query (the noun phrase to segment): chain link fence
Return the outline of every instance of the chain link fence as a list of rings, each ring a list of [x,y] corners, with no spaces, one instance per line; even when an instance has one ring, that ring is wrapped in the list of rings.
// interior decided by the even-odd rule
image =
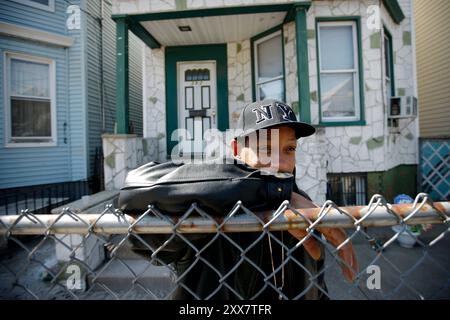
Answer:
[[[18,215],[0,216],[0,231],[3,241],[0,258],[0,299],[170,299],[181,289],[189,299],[210,299],[223,298],[222,292],[227,292],[226,299],[260,299],[269,291],[281,299],[450,299],[449,219],[450,202],[432,202],[427,194],[419,194],[412,204],[389,205],[381,195],[374,195],[367,206],[339,207],[329,200],[321,208],[295,209],[285,200],[275,212],[253,213],[239,201],[228,214],[220,217],[212,216],[193,203],[184,214],[176,216],[165,215],[153,205],[149,205],[148,210],[139,214],[126,214],[108,204],[101,214],[85,214],[69,208],[56,215],[36,215],[24,210]],[[345,239],[337,244],[323,235],[332,228],[342,228],[345,232]],[[312,239],[321,249],[320,258],[316,261],[309,256],[306,246]],[[344,249],[352,245],[357,263],[353,264],[345,258]],[[301,273],[303,284],[285,289],[294,278],[293,272]],[[294,242],[287,241],[289,232],[302,230],[302,237],[296,237]],[[208,260],[212,251],[225,260],[220,264]],[[271,254],[260,257],[259,246],[266,246]],[[354,272],[352,278],[345,277],[345,270]],[[241,286],[254,286],[250,294]],[[190,260],[181,267],[184,260],[190,251]],[[253,236],[244,241],[239,237],[249,234]],[[215,246],[219,240],[222,247]]]

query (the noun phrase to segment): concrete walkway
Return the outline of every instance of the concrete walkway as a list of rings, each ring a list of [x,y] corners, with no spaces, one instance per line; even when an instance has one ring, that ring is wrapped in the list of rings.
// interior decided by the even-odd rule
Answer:
[[[345,282],[338,267],[331,254],[327,253],[325,277],[331,299],[450,299],[450,235],[448,234],[434,246],[425,250],[419,246],[409,249],[400,247],[397,242],[392,243],[381,255],[372,249],[365,239],[358,235],[353,240],[362,276],[355,287]],[[84,299],[152,299],[164,297],[173,287],[173,274],[166,268],[152,265],[130,251],[128,243],[123,249],[118,251],[117,258],[98,276],[96,284],[92,285],[92,277],[88,276],[89,293],[76,292],[78,297]],[[42,263],[28,262],[27,252],[17,245],[11,244],[8,250],[0,254],[0,299],[33,299],[33,297],[20,287],[13,288],[14,277],[8,270],[20,273],[19,283],[32,291],[42,299],[69,299],[74,298],[60,287],[43,280],[45,272],[42,264],[50,267],[55,265],[55,248],[52,240],[48,240],[38,251],[34,258]],[[378,265],[381,272],[381,289],[368,290],[366,283],[369,275],[363,270],[369,265]],[[394,232],[389,228],[375,228],[367,230],[370,234],[383,241],[392,236]],[[428,243],[444,230],[444,226],[436,226],[431,230],[419,238]],[[30,250],[36,246],[42,238],[27,239],[25,244]],[[115,241],[120,240],[122,236],[116,236]],[[139,278],[133,287],[133,279]],[[105,264],[96,270],[101,270]],[[105,290],[105,285],[111,292]]]
[[[344,281],[339,268],[329,253],[327,257],[326,282],[332,299],[450,299],[450,235],[448,234],[432,247],[425,249],[418,244],[411,248],[402,248],[396,240],[380,254],[370,248],[366,240],[361,236],[356,236],[353,241],[361,273],[358,285],[354,286]],[[366,282],[373,273],[368,274],[365,269],[370,265],[375,265],[380,268],[381,278],[381,288],[369,290]],[[367,232],[384,243],[395,234],[390,228],[372,228]],[[429,243],[445,230],[445,225],[435,225],[432,229],[418,238],[425,243]]]

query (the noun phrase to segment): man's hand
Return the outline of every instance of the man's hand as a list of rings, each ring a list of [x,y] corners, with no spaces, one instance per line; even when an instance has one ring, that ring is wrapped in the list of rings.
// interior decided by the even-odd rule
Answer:
[[[358,266],[355,253],[352,246],[351,242],[349,242],[339,250],[338,255],[345,263],[341,263],[342,272],[344,276],[349,282],[353,281],[358,271]],[[317,228],[318,231],[322,233],[325,237],[333,246],[337,247],[346,240],[347,236],[345,232],[342,228]],[[306,251],[310,254],[312,258],[316,260],[320,259],[322,254],[320,245],[314,237],[310,236],[303,244]],[[318,207],[315,204],[297,193],[292,193],[291,200],[291,206],[297,209]],[[287,230],[300,241],[309,234],[306,230],[296,229]],[[290,210],[286,210],[284,214],[287,219],[291,219],[298,216]]]

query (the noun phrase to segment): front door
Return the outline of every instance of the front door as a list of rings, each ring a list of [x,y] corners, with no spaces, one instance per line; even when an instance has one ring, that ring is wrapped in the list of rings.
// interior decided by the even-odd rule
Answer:
[[[204,146],[203,136],[207,129],[217,128],[217,92],[216,61],[200,61],[190,62],[177,62],[178,104],[178,128],[185,129],[187,134],[182,137],[179,146],[179,152],[183,157],[192,155],[196,157],[202,156],[205,145]]]

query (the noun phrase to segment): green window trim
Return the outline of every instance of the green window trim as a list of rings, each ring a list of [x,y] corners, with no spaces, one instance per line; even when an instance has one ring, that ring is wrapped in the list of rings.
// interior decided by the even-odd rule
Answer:
[[[250,14],[281,12],[287,12],[283,23],[287,23],[295,20],[296,11],[300,8],[308,10],[311,5],[311,1],[299,1],[292,3],[268,4],[246,5],[219,7],[211,7],[196,9],[173,10],[162,12],[143,13],[131,14],[114,14],[110,16],[114,21],[125,20],[129,26],[130,31],[131,31],[151,48],[160,48],[161,46],[157,39],[154,38],[151,33],[146,30],[140,23],[148,21],[171,20],[209,17],[233,15]]]
[[[365,118],[364,77],[364,72],[362,48],[361,18],[360,16],[359,16],[342,16],[338,17],[316,17],[315,21],[316,39],[316,53],[317,75],[318,100],[319,110],[319,124],[323,126],[362,126],[366,125]],[[319,57],[319,32],[318,27],[320,22],[341,22],[344,21],[354,21],[356,26],[357,49],[358,53],[358,67],[360,110],[360,119],[353,121],[322,121],[321,102],[320,72]]]
[[[299,120],[307,123],[311,123],[311,112],[310,103],[311,99],[309,77],[308,35],[307,24],[307,13],[308,7],[297,5],[299,6],[295,6],[295,24],[296,46],[297,75],[299,110]]]
[[[405,16],[397,0],[382,0],[383,5],[385,6],[389,14],[395,23],[399,24],[404,20]]]
[[[256,69],[255,60],[255,56],[254,43],[258,40],[281,30],[282,61],[283,81],[283,101],[286,102],[286,83],[285,66],[284,35],[283,24],[280,24],[261,33],[256,35],[250,39],[251,61],[252,86],[252,95],[253,101],[256,101],[256,84],[255,73]]]
[[[359,120],[357,121],[351,121],[333,122],[321,122],[319,126],[329,127],[346,126],[364,126],[366,125],[366,121],[364,120]]]
[[[228,88],[227,65],[227,44],[211,44],[209,45],[177,46],[165,47],[166,107],[166,137],[167,155],[169,156],[173,148],[177,143],[177,141],[171,141],[171,135],[174,130],[178,128],[178,112],[177,103],[178,99],[177,84],[177,61],[185,61],[216,60],[217,88],[217,124],[219,130],[224,131],[229,128],[228,101]]]
[[[131,32],[132,32],[148,46],[149,48],[153,49],[160,48],[161,46],[159,42],[139,23],[136,22],[131,19],[129,21],[129,28]]]
[[[391,78],[391,95],[392,97],[396,96],[395,91],[395,82],[394,63],[393,43],[392,35],[391,34],[385,25],[383,25],[383,31],[389,40],[390,44],[389,52],[388,53],[390,57],[390,61],[389,65]],[[383,47],[384,45],[384,38],[383,40]]]
[[[128,34],[128,25],[126,19],[118,19],[116,22],[116,92],[116,112],[117,134],[129,134],[129,74],[129,69]]]
[[[292,17],[292,13],[294,6],[301,6],[308,7],[311,5],[311,1],[301,1],[299,2],[291,3],[269,4],[243,5],[238,6],[216,7],[217,8],[212,7],[196,9],[178,10],[173,10],[162,12],[158,12],[138,14],[113,14],[111,19],[116,19],[128,17],[136,22],[164,20],[174,19],[195,18],[232,15],[262,13],[283,12],[287,12],[286,21],[290,21]]]

